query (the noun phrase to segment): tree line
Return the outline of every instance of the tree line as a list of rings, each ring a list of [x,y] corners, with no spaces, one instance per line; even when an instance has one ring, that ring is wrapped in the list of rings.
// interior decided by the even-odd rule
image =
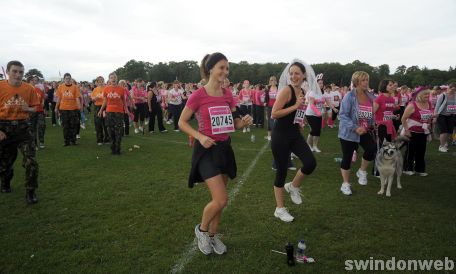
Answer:
[[[456,68],[451,66],[447,71],[436,69],[430,69],[426,67],[410,66],[401,65],[392,73],[388,64],[383,64],[379,66],[373,66],[355,59],[352,63],[343,64],[336,62],[329,63],[311,64],[316,74],[323,73],[325,84],[333,83],[339,86],[350,86],[352,73],[359,70],[366,71],[370,76],[370,86],[376,90],[381,79],[389,78],[395,80],[401,85],[406,85],[410,87],[429,85],[432,86],[446,84],[452,82],[456,82]],[[123,79],[133,81],[136,79],[141,78],[147,81],[163,81],[169,83],[177,79],[178,80],[185,83],[195,83],[200,81],[199,66],[198,62],[185,60],[186,61],[176,62],[172,61],[167,63],[160,62],[156,64],[142,61],[137,61],[133,59],[127,62],[124,66],[120,67],[115,70],[119,79]],[[288,63],[249,63],[245,60],[238,63],[230,63],[230,72],[229,77],[230,81],[235,83],[240,82],[246,79],[255,84],[267,84],[269,77],[274,75],[278,78],[285,67]],[[41,71],[35,69],[30,69],[25,76],[37,74],[42,77]]]

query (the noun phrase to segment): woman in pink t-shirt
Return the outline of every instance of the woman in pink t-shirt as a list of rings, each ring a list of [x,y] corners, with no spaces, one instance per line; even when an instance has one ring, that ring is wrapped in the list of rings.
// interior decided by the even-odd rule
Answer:
[[[134,121],[135,133],[144,132],[144,123],[147,113],[147,92],[144,87],[144,81],[141,79],[137,79],[130,93],[133,99],[134,103]]]
[[[200,69],[202,78],[208,80],[207,84],[194,92],[187,102],[179,119],[179,126],[181,130],[195,139],[192,161],[192,166],[189,178],[189,187],[193,187],[196,182],[204,181],[211,192],[212,200],[204,207],[201,223],[195,226],[195,233],[200,251],[206,255],[213,253],[222,254],[226,252],[226,247],[217,236],[218,226],[221,219],[222,212],[228,201],[228,196],[226,186],[229,178],[235,178],[237,169],[229,135],[230,132],[249,126],[252,122],[252,118],[248,115],[241,117],[236,109],[232,94],[228,89],[221,88],[223,81],[228,76],[229,66],[227,58],[220,52],[205,56],[201,63]],[[188,123],[194,113],[198,123],[198,131]]]
[[[271,118],[271,116],[272,108],[276,100],[278,93],[277,83],[277,79],[275,76],[271,76],[269,80],[269,84],[266,89],[265,92],[265,100],[266,110],[268,122],[268,134],[266,138],[269,142],[271,139],[271,134],[272,128],[274,124],[274,119]]]
[[[254,121],[253,123],[257,128],[259,127],[263,128],[264,122],[264,115],[265,97],[265,93],[264,86],[262,85],[256,85],[255,88],[253,95],[254,96],[253,105],[254,103],[253,116]]]

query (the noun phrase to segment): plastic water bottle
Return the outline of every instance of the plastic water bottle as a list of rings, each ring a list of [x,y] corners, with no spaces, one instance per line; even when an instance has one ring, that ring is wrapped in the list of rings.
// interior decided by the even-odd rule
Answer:
[[[287,264],[290,266],[294,266],[295,264],[295,260],[294,253],[293,248],[294,250],[293,244],[289,243],[288,242],[285,248],[287,256]]]
[[[302,262],[304,260],[306,245],[304,240],[303,239],[299,241],[297,246],[296,257],[297,261],[301,261]]]
[[[256,135],[252,134],[250,140],[251,138],[251,142],[254,143],[255,141],[255,136]]]

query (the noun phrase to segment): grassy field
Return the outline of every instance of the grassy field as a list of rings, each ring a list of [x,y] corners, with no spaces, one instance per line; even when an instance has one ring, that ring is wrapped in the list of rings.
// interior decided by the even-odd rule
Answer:
[[[257,142],[251,143],[250,135],[237,132],[232,136],[238,167],[238,178],[229,184],[229,190],[233,192],[230,203],[224,213],[220,229],[228,249],[228,254],[206,256],[192,248],[194,238],[193,227],[200,222],[202,209],[210,197],[206,187],[201,184],[192,189],[187,188],[187,178],[190,165],[191,152],[184,134],[171,131],[165,134],[133,135],[122,140],[122,156],[111,156],[109,146],[97,147],[93,127],[89,120],[87,130],[81,130],[82,139],[77,147],[63,147],[62,128],[50,127],[48,119],[45,149],[38,152],[40,171],[39,203],[33,206],[25,205],[23,181],[24,171],[20,165],[21,157],[16,162],[16,174],[12,184],[13,193],[0,195],[0,273],[168,273],[180,265],[183,273],[346,273],[344,261],[358,259],[431,259],[456,258],[456,159],[452,153],[438,153],[435,140],[428,148],[426,158],[429,177],[403,176],[403,190],[393,189],[391,198],[378,197],[379,180],[369,175],[369,184],[363,187],[357,184],[352,173],[353,195],[348,198],[339,192],[341,180],[338,164],[333,159],[341,155],[336,129],[323,129],[320,148],[323,152],[316,155],[318,166],[313,175],[307,178],[303,185],[304,203],[299,206],[292,204],[290,198],[286,196],[286,204],[295,219],[294,223],[284,223],[273,216],[275,206],[272,187],[274,176],[271,166],[272,155],[269,146],[261,153],[266,143],[264,130],[254,130]],[[300,238],[306,239],[308,255],[316,259],[316,264],[300,264],[292,268],[287,266],[285,256],[271,253],[271,249],[283,251],[285,243],[289,241],[296,245]],[[258,160],[251,171],[246,171],[256,156]],[[127,150],[134,145],[139,145],[140,149]],[[243,176],[241,186],[237,181]]]

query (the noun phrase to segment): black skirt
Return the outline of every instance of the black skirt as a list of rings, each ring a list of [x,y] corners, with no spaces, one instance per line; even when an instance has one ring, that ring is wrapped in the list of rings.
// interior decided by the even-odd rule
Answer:
[[[188,185],[191,189],[197,182],[202,182],[206,179],[221,174],[227,174],[230,179],[234,179],[236,177],[237,169],[234,153],[231,144],[231,139],[219,142],[207,149],[202,146],[198,140],[195,141],[192,157],[192,161],[190,173],[188,180]],[[204,168],[200,169],[200,164]]]

